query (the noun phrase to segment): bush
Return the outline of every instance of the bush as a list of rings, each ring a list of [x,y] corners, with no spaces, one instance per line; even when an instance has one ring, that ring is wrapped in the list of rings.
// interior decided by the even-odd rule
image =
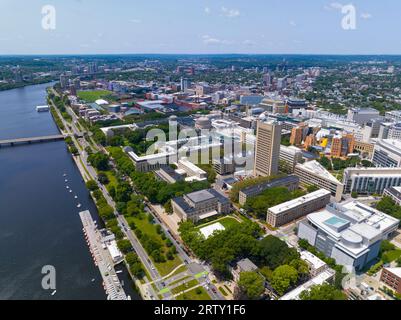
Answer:
[[[90,180],[86,183],[86,187],[91,191],[94,191],[99,189],[99,188],[97,184],[94,180]]]

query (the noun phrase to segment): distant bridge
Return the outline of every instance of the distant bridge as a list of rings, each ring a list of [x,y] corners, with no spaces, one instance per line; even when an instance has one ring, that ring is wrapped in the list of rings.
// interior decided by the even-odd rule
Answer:
[[[0,148],[5,147],[12,147],[17,145],[26,144],[41,143],[55,141],[64,140],[66,136],[62,135],[52,135],[48,136],[35,137],[25,138],[21,138],[4,140],[0,140]]]

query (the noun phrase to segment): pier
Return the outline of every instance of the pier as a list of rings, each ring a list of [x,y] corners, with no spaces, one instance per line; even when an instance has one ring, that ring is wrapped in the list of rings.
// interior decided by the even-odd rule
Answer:
[[[56,141],[62,140],[66,139],[64,135],[53,135],[49,136],[34,137],[26,138],[20,138],[14,139],[0,140],[0,148],[5,147],[12,147],[17,145],[26,144],[40,143]]]
[[[129,299],[125,293],[123,288],[117,275],[114,268],[114,262],[107,248],[104,247],[102,241],[102,236],[95,223],[89,211],[84,211],[79,213],[83,226],[84,234],[96,266],[99,268],[103,281],[103,285],[106,292],[108,300],[127,300]]]

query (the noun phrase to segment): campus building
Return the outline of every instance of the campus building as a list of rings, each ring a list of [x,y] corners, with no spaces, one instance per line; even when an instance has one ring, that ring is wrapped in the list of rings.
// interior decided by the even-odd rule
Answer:
[[[391,187],[397,187],[401,186],[401,168],[347,168],[344,172],[343,178],[344,188],[344,193],[349,193],[356,192],[361,195],[378,194],[383,194],[384,190]]]
[[[401,167],[401,141],[397,140],[385,139],[387,140],[377,140],[374,148],[374,152],[372,162],[378,167]]]
[[[296,220],[310,213],[321,209],[325,207],[330,201],[331,196],[331,192],[323,189],[317,191],[298,198],[281,204],[273,207],[269,208],[267,212],[267,223],[274,227],[279,227],[286,224]]]
[[[333,203],[329,204],[325,209],[308,215],[306,219],[299,224],[298,229],[298,238],[307,240],[309,244],[315,247],[329,257],[335,259],[337,264],[345,266],[350,270],[354,267],[358,272],[377,258],[382,240],[388,239],[391,234],[397,230],[400,221],[388,215],[356,201],[340,205]]]
[[[401,294],[401,268],[383,268],[380,281],[384,283],[389,287],[399,294]]]
[[[397,205],[401,206],[401,187],[392,187],[385,189],[383,195],[389,197],[393,199]]]
[[[312,161],[296,165],[295,169],[294,174],[299,177],[301,185],[305,187],[312,185],[314,185],[327,190],[330,191],[335,198],[337,202],[341,201],[344,188],[344,185],[340,182],[325,169],[321,164],[316,161]]]
[[[269,122],[258,122],[257,129],[255,157],[254,176],[270,176],[278,174],[279,164],[279,159],[281,139],[281,125],[277,122],[273,120]]]
[[[291,192],[296,190],[299,186],[299,178],[295,175],[291,175],[269,181],[253,186],[244,189],[239,192],[239,204],[244,206],[249,198],[254,197],[259,195],[270,188],[283,187],[287,188]]]
[[[293,173],[295,169],[295,167],[298,163],[302,162],[302,159],[303,155],[302,150],[294,146],[290,146],[288,147],[281,145],[280,150],[280,154],[279,158],[280,162],[280,169],[286,172]]]
[[[221,214],[228,214],[231,208],[230,201],[220,193],[213,189],[208,189],[195,192],[171,200],[172,206],[174,213],[178,215],[183,221],[192,220],[193,222],[197,222],[201,220]]]

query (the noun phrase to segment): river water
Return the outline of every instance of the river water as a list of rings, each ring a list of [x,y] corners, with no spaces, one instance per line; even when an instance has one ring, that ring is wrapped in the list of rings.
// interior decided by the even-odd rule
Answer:
[[[63,141],[6,148],[0,148],[0,299],[68,299],[79,300],[83,299],[100,300],[106,299],[99,270],[94,264],[83,235],[82,226],[78,213],[83,210],[89,210],[97,220],[97,210],[87,190],[80,174]],[[46,104],[46,88],[50,84],[47,84],[0,92],[0,139],[31,137],[58,134],[58,130],[49,112],[41,113],[36,112],[36,106]],[[44,290],[41,285],[43,277],[42,268],[46,265],[54,266],[56,271],[56,293],[52,295],[53,290]],[[130,287],[125,290],[133,299],[138,298]],[[126,286],[131,286],[125,271],[120,276],[125,280]],[[64,182],[63,173],[68,173],[68,183]],[[72,189],[73,193],[68,193],[67,185]],[[82,204],[81,209],[76,208],[78,203]]]

